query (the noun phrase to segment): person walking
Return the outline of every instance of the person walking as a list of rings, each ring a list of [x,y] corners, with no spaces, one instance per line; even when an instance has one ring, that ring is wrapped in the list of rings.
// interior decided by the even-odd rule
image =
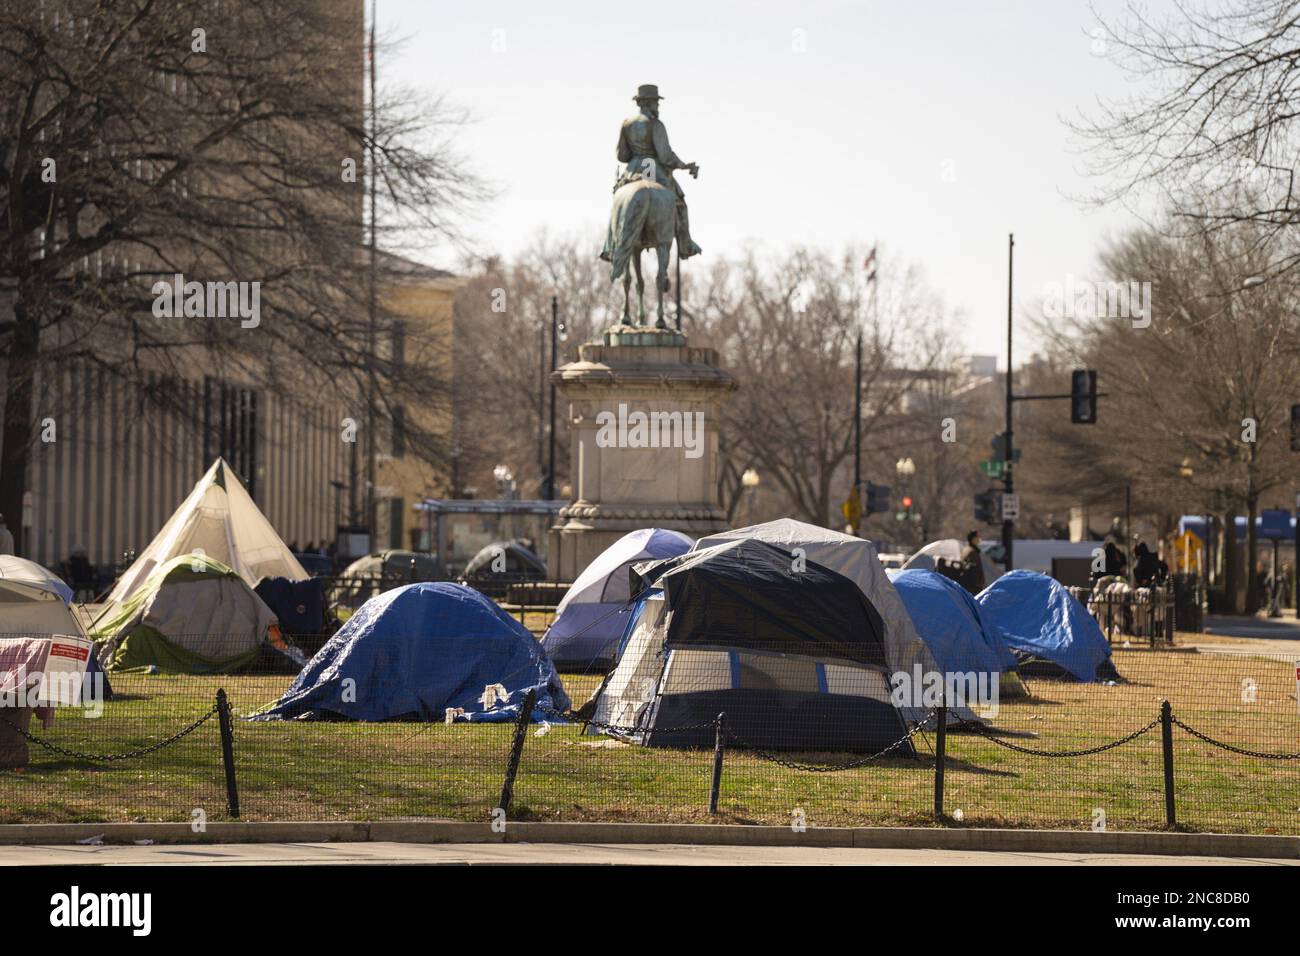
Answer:
[[[971,530],[967,536],[967,546],[961,553],[961,572],[960,583],[972,594],[977,594],[984,589],[986,583],[983,565],[983,556],[980,548],[981,536],[979,530]]]
[[[1126,558],[1115,542],[1111,540],[1106,543],[1104,550],[1104,565],[1103,576],[1124,576],[1126,572],[1127,562]]]
[[[12,534],[8,529],[6,524],[4,515],[0,513],[0,555],[15,555],[15,542]]]

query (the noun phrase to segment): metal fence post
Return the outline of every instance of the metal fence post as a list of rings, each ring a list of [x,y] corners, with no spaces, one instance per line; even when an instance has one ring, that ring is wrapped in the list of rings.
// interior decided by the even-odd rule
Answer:
[[[942,819],[944,815],[944,779],[946,760],[946,722],[947,710],[946,706],[940,706],[937,710],[937,718],[935,752],[934,798],[934,812],[936,819]]]
[[[232,818],[238,819],[240,815],[239,800],[233,750],[233,726],[229,702],[224,688],[219,688],[216,695],[216,703],[219,724],[229,813]]]
[[[514,732],[504,781],[498,806],[503,812],[508,813],[513,796],[514,785],[521,757],[537,695],[536,688],[532,688],[527,693],[520,709]]]
[[[1166,602],[1165,639],[1166,643],[1171,646],[1174,644],[1177,624],[1177,608],[1176,591],[1171,580],[1166,585]]]
[[[715,747],[708,812],[715,815],[717,811],[723,766],[725,745],[725,713],[719,713],[715,720]]]
[[[1166,822],[1170,830],[1176,827],[1174,787],[1174,768],[1172,722],[1172,712],[1170,702],[1166,699],[1161,704],[1160,717],[1162,732],[1162,741]]]

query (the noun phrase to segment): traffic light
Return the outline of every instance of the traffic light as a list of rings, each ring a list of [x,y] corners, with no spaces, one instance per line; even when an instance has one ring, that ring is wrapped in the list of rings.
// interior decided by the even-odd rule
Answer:
[[[991,490],[981,493],[974,494],[974,512],[976,520],[989,524],[997,523],[997,492]]]
[[[1071,396],[1071,422],[1075,424],[1095,424],[1097,416],[1097,371],[1089,369],[1080,369],[1072,371]]]
[[[1294,452],[1300,452],[1300,404],[1291,405],[1290,436],[1290,450]]]
[[[866,499],[865,514],[887,513],[890,509],[890,487],[866,482]]]

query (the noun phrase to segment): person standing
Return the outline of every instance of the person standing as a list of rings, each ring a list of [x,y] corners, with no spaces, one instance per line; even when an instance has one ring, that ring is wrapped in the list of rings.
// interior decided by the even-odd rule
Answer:
[[[1148,587],[1157,582],[1160,572],[1161,563],[1157,556],[1151,552],[1144,541],[1139,541],[1135,548],[1134,582],[1139,587]]]
[[[966,537],[967,545],[961,553],[961,583],[972,594],[977,594],[984,589],[986,583],[983,565],[983,556],[980,548],[981,536],[979,530],[971,530]]]

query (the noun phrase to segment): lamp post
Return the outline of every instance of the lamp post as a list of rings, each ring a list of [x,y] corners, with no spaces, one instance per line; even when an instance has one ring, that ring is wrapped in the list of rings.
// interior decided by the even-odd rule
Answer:
[[[515,486],[513,473],[509,466],[504,464],[497,464],[492,471],[498,486],[499,497],[505,500],[511,500],[515,498]]]
[[[754,468],[750,467],[745,470],[740,478],[746,501],[746,525],[752,524],[753,500],[760,482],[760,476]]]
[[[548,452],[545,481],[543,487],[543,497],[548,500],[555,499],[556,409],[556,385],[552,378],[549,389],[549,417]],[[567,341],[567,326],[558,318],[558,296],[552,296],[551,303],[550,342],[550,367],[552,375],[557,370],[557,343]]]

